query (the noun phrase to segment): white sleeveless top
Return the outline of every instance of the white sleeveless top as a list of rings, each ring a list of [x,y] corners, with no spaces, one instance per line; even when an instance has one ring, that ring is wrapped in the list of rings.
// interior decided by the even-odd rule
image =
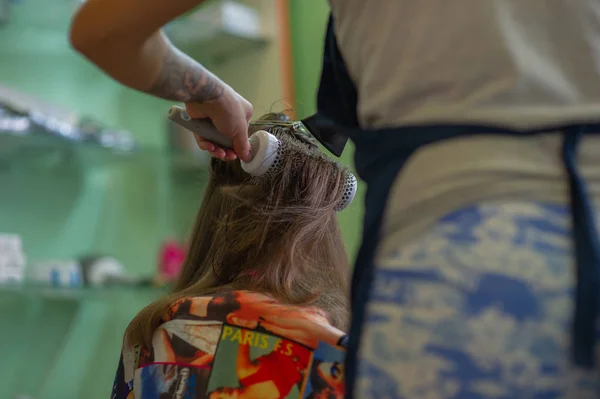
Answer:
[[[600,0],[329,0],[335,20],[335,30],[339,48],[358,91],[358,114],[361,127],[372,128],[439,123],[471,123],[529,129],[580,122],[600,122]],[[436,218],[470,203],[504,198],[567,203],[568,188],[560,151],[560,131],[538,137],[463,137],[420,148],[409,161],[394,185],[385,220],[383,247],[397,245],[414,232],[417,225],[425,226]],[[581,146],[579,160],[591,194],[600,202],[600,136],[586,138]]]
[[[335,31],[340,49],[359,94],[358,112],[361,125],[369,128],[428,123],[480,123],[522,128],[531,128],[589,120],[600,121],[600,2],[593,0],[392,0],[382,1],[330,0],[335,22]]]

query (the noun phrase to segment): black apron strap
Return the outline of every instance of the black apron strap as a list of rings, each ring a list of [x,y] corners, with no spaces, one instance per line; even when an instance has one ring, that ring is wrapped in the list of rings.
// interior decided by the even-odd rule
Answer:
[[[577,166],[577,151],[585,128],[573,128],[565,131],[563,145],[563,158],[569,181],[571,204],[572,232],[576,269],[575,311],[572,328],[573,332],[572,348],[574,364],[584,368],[593,368],[595,364],[595,352],[600,292],[599,288],[600,276],[600,247],[593,204],[586,191],[585,183]]]
[[[350,78],[335,39],[333,18],[330,16],[325,37],[325,41],[321,79],[317,97],[317,114],[307,117],[302,121],[312,134],[325,148],[338,157],[342,154],[348,140],[347,128],[358,128],[357,110],[357,92]]]
[[[350,128],[359,126],[357,111],[357,90],[348,72],[344,61],[338,47],[334,29],[334,21],[332,16],[330,16],[325,37],[322,72],[317,97],[317,107],[319,115],[332,121],[341,126]]]

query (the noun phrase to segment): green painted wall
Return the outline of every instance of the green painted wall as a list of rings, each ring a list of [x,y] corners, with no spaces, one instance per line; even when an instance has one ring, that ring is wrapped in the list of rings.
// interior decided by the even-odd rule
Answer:
[[[290,0],[290,14],[293,57],[294,79],[296,98],[296,109],[300,118],[310,115],[316,111],[316,95],[321,72],[323,44],[329,12],[329,8],[326,0]],[[359,189],[352,204],[339,215],[339,221],[348,251],[353,259],[359,247],[362,225],[364,186],[359,184]],[[350,142],[341,158],[342,162],[348,165],[353,165],[352,157],[354,152],[353,146]]]

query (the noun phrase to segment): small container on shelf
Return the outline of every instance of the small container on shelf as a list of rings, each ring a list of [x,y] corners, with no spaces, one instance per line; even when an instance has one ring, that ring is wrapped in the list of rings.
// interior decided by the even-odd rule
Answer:
[[[26,257],[22,249],[21,237],[14,234],[0,234],[0,284],[22,284],[25,278]]]
[[[161,247],[159,255],[158,274],[158,279],[167,283],[175,281],[179,275],[186,257],[187,250],[186,246],[173,239],[165,241]]]
[[[45,260],[33,263],[28,267],[27,280],[27,284],[50,286],[57,288],[80,288],[83,284],[82,270],[78,262],[74,260]]]

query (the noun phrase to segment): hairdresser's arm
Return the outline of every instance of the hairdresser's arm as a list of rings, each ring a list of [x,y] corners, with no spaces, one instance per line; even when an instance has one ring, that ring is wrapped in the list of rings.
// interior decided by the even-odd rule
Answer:
[[[114,79],[127,86],[172,101],[185,102],[191,117],[210,118],[220,132],[232,138],[236,154],[247,160],[250,149],[247,139],[248,122],[252,114],[252,105],[204,67],[174,47],[160,30],[163,25],[200,4],[203,0],[88,0],[79,10],[73,20],[70,33],[70,39],[73,47]],[[207,142],[199,141],[199,145],[217,157],[233,158],[233,151],[226,152]]]

